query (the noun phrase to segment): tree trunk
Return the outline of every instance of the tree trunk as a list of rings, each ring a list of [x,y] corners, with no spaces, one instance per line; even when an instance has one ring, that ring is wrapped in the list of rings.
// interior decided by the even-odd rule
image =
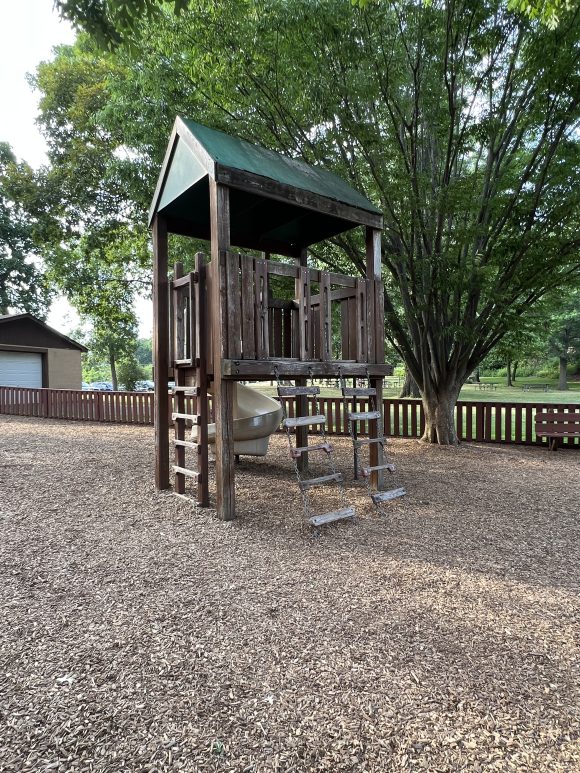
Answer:
[[[113,390],[116,391],[118,390],[118,384],[116,368],[116,362],[114,350],[110,346],[109,351],[109,358],[111,373],[111,378]]]
[[[480,383],[480,369],[478,366],[477,368],[474,375],[475,377],[475,383]]]
[[[560,391],[564,391],[568,390],[567,379],[567,369],[568,361],[567,357],[559,356],[559,381],[558,388]]]
[[[444,393],[428,395],[423,395],[422,399],[425,416],[425,429],[421,439],[426,442],[444,445],[457,445],[459,441],[455,425],[455,407],[459,390]]]
[[[516,378],[516,374],[519,362],[518,361],[514,361],[512,371],[512,379],[514,384],[515,384]]]
[[[409,397],[416,398],[420,398],[421,394],[418,386],[416,382],[411,375],[409,370],[405,369],[405,377],[403,386],[399,395],[399,398],[404,398]]]
[[[506,367],[507,372],[506,385],[508,387],[512,387],[513,385],[512,381],[511,360],[510,358],[507,358],[507,369]]]

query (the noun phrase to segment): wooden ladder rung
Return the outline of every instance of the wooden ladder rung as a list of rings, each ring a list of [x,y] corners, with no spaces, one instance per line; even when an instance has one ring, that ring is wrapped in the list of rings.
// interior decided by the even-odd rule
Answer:
[[[294,418],[288,418],[284,420],[284,426],[291,428],[294,427],[312,425],[318,425],[326,423],[326,417],[323,415],[313,415],[311,416],[306,416]]]
[[[201,478],[201,474],[199,472],[191,470],[173,464],[172,468],[174,473],[183,475],[186,477],[193,479],[197,482],[200,482]]]
[[[349,412],[347,415],[348,419],[352,421],[372,420],[381,419],[381,411],[369,411],[367,412]]]
[[[406,489],[401,487],[402,488],[398,488],[386,491],[376,492],[371,495],[372,501],[376,504],[380,502],[388,501],[406,495]]]
[[[342,481],[342,473],[335,473],[328,475],[309,479],[300,481],[300,488],[307,488],[313,486],[321,485],[330,482],[338,482]]]
[[[386,463],[381,465],[366,467],[362,467],[361,470],[364,477],[369,477],[370,474],[375,471],[388,470],[393,473],[395,469],[395,465],[390,463]]]
[[[383,445],[386,444],[387,440],[385,437],[380,437],[376,438],[366,438],[354,441],[354,445],[357,447],[379,443]]]
[[[324,451],[327,453],[332,453],[332,447],[330,443],[320,443],[322,444],[309,445],[301,447],[292,448],[290,452],[291,458],[295,459],[300,458],[303,453],[308,453],[314,451]]]
[[[174,365],[177,366],[192,366],[193,364],[192,359],[190,358],[185,358],[183,359],[175,359],[174,361]]]
[[[278,387],[278,394],[280,397],[301,396],[314,396],[320,394],[320,387]]]
[[[342,519],[355,517],[355,511],[353,507],[348,507],[342,509],[311,517],[309,520],[310,524],[314,526],[318,526]]]
[[[198,397],[200,394],[200,387],[194,386],[176,386],[172,388],[172,392],[175,396],[175,394],[180,393],[186,396],[191,396]]]
[[[343,396],[347,397],[354,396],[363,396],[367,397],[376,396],[376,388],[343,388]]]
[[[181,420],[191,420],[194,425],[200,425],[200,415],[194,415],[182,413],[174,412],[172,415],[172,421]]]
[[[174,446],[188,448],[195,450],[197,450],[201,447],[197,443],[190,441],[178,439],[174,439],[173,442]]]

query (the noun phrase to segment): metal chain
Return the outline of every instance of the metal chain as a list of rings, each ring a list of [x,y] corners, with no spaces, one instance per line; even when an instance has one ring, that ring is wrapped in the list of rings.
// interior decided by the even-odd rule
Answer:
[[[326,421],[322,425],[318,425],[318,431],[322,439],[322,442],[328,445],[330,449],[326,454],[328,466],[333,475],[338,475],[331,446],[327,441],[327,437],[325,427]],[[344,477],[341,473],[338,481],[340,494],[340,499],[343,509],[348,507],[349,505],[347,498]],[[314,411],[315,415],[319,415],[320,413],[318,393],[314,392]],[[311,387],[314,387],[314,380],[312,367],[309,371]]]
[[[302,487],[302,480],[296,458],[292,453],[294,447],[292,443],[292,438],[290,430],[286,423],[287,415],[285,401],[283,397],[278,392],[283,414],[283,424],[285,428],[287,437],[290,455],[291,459],[292,459],[302,499],[304,512],[308,520],[313,514],[311,510],[307,490]],[[277,390],[278,391],[280,386],[279,369],[275,367],[274,372]]]

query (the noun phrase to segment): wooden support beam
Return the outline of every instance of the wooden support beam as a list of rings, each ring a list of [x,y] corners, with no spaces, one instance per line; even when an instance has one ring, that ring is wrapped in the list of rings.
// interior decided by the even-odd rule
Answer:
[[[199,416],[199,423],[197,436],[198,448],[198,470],[200,474],[197,487],[197,499],[200,507],[209,507],[208,429],[208,395],[207,360],[211,343],[208,339],[208,326],[206,298],[206,283],[207,269],[202,252],[195,255],[195,270],[199,276],[194,288],[195,298],[195,326],[196,348],[199,358],[199,365],[197,369],[197,387],[199,391],[197,399],[197,412]]]
[[[370,344],[372,352],[369,348],[368,362],[384,363],[384,302],[382,280],[381,231],[375,228],[366,227],[366,277],[374,282],[369,285],[368,302],[369,308],[372,312],[372,340]]]
[[[310,319],[312,312],[310,304],[310,278],[307,267],[308,259],[307,249],[302,249],[297,263],[300,268],[298,277],[295,282],[295,296],[298,300],[299,305],[298,322],[298,345],[299,349],[297,353],[301,360],[307,359],[311,356],[309,340],[310,330]],[[295,430],[296,434],[296,446],[303,447],[308,446],[308,426],[297,426]],[[297,417],[306,415],[308,411],[308,396],[304,394],[297,397],[296,404]],[[300,455],[296,462],[298,469],[301,473],[307,473],[309,466],[309,456],[307,452]],[[307,378],[299,377],[295,381],[296,388],[307,387]]]
[[[185,468],[186,454],[185,446],[181,444],[185,439],[185,419],[174,419],[174,428],[175,438],[178,442],[174,444],[174,452],[175,462],[173,468],[175,474],[174,483],[174,491],[178,494],[185,494],[185,477],[181,470]],[[180,292],[173,289],[171,299],[174,311],[172,336],[174,343],[174,350],[176,359],[184,356],[185,349],[184,334],[184,315],[183,298],[179,297]],[[174,397],[174,411],[172,415],[185,413],[185,396],[182,389],[178,389]],[[175,372],[175,380],[177,388],[185,385],[183,368],[177,368]],[[183,277],[183,262],[175,262],[174,267],[174,280]]]
[[[212,280],[212,315],[214,379],[214,408],[216,428],[215,442],[216,470],[216,505],[218,517],[225,521],[235,519],[235,497],[233,415],[235,384],[222,378],[222,360],[229,356],[228,346],[229,339],[228,328],[226,253],[230,246],[230,221],[229,188],[209,177],[211,236]]]
[[[169,447],[169,404],[168,381],[169,357],[169,295],[168,272],[168,242],[166,221],[157,213],[153,222],[153,300],[154,320],[153,339],[155,400],[154,405],[155,441],[155,487],[161,490],[170,488]]]

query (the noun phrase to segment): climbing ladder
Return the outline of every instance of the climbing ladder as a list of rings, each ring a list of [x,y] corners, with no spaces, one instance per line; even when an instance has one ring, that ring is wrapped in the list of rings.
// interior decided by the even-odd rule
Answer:
[[[175,477],[174,493],[184,497],[186,490],[186,479],[192,479],[197,485],[197,501],[201,507],[209,506],[207,425],[208,421],[208,403],[206,361],[205,294],[205,267],[202,254],[197,254],[195,260],[195,270],[184,277],[182,263],[175,263],[171,310],[174,319],[172,347],[175,385],[172,390],[174,410],[171,415],[174,428],[174,440],[175,462],[172,467]],[[186,465],[186,450],[193,451],[196,458],[196,470]],[[189,422],[195,429],[195,440],[186,438],[186,429]],[[195,385],[185,385],[186,369],[190,375],[193,368]],[[195,407],[194,412],[187,407],[193,398]]]
[[[405,488],[397,486],[384,491],[372,491],[370,479],[373,472],[387,471],[391,473],[395,473],[395,465],[385,461],[384,457],[386,444],[386,439],[383,433],[382,412],[377,405],[377,390],[369,386],[365,388],[347,387],[343,374],[341,372],[340,379],[344,410],[345,416],[348,422],[348,427],[354,450],[355,478],[361,474],[373,503],[381,514],[385,514],[381,507],[382,503],[398,498],[406,494]],[[377,436],[359,439],[357,429],[357,424],[364,421],[378,421]],[[370,448],[373,444],[377,446],[377,465],[362,465],[360,457],[361,449],[366,446]],[[349,410],[348,400],[355,401],[359,397],[368,400],[368,411]],[[370,379],[366,378],[369,384]]]
[[[335,521],[354,518],[355,514],[354,508],[348,504],[342,474],[336,471],[334,463],[332,446],[327,440],[325,431],[326,421],[326,416],[320,413],[318,403],[319,387],[311,386],[282,387],[277,377],[277,390],[283,410],[283,425],[286,430],[288,439],[290,456],[294,463],[295,471],[302,496],[305,515],[310,525],[314,527],[318,527]],[[313,514],[309,494],[313,488],[327,485],[338,486],[342,507],[336,510],[320,514]],[[301,455],[317,452],[323,453],[329,468],[329,474],[317,477],[304,478],[297,461],[303,456]],[[314,414],[291,418],[287,418],[284,397],[314,397]],[[292,430],[309,426],[316,426],[322,442],[296,447],[292,440]]]

